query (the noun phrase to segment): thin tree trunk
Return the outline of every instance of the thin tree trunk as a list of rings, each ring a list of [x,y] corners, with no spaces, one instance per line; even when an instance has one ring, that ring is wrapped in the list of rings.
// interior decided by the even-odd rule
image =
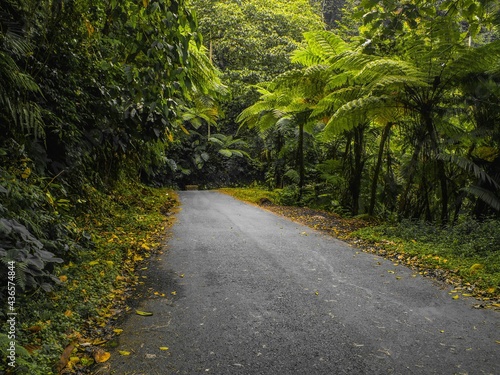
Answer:
[[[375,168],[371,189],[370,203],[368,211],[368,215],[373,215],[376,201],[376,194],[378,183],[379,176],[382,164],[383,158],[383,154],[386,142],[390,133],[390,130],[393,124],[392,122],[387,123],[382,132],[380,142],[377,161]]]
[[[415,165],[417,164],[418,158],[422,149],[423,144],[423,140],[419,140],[415,148],[411,159],[409,163],[409,169],[407,183],[401,198],[399,205],[399,212],[403,217],[407,217],[409,195],[414,178],[417,167],[416,169]]]
[[[364,149],[364,134],[365,126],[361,125],[354,129],[354,144],[353,148],[354,152],[354,169],[353,174],[350,185],[352,201],[353,205],[352,210],[352,215],[357,215],[359,212],[359,203],[361,188],[362,173],[364,168],[364,162],[362,157]]]
[[[280,130],[277,131],[276,144],[276,155],[277,155],[275,163],[275,180],[276,188],[283,188],[283,177],[284,173],[283,168],[283,161],[279,158],[278,157],[284,144],[283,137]]]
[[[448,187],[446,174],[444,161],[440,159],[436,158],[438,177],[440,182],[441,194],[441,225],[447,224],[448,220],[449,220],[448,205],[449,198],[448,193]],[[425,114],[424,117],[425,124],[431,140],[436,156],[440,153],[439,144],[435,128],[431,117],[429,114]]]
[[[298,159],[299,175],[299,195],[298,200],[301,201],[303,193],[303,189],[305,177],[304,160],[304,125],[302,121],[299,122],[298,146],[297,155]]]

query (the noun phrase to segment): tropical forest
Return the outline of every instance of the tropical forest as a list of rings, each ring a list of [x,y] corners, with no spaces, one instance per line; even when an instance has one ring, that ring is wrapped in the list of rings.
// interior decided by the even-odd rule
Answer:
[[[160,246],[180,207],[176,192],[187,189],[217,190],[302,222],[369,251],[416,268],[422,275],[453,285],[456,292],[450,298],[475,298],[475,308],[500,310],[500,2],[492,0],[0,0],[0,374],[90,374],[110,357],[106,346],[122,332],[113,324],[127,308],[128,298],[142,281],[137,272]],[[318,211],[332,219],[328,222],[319,221]]]

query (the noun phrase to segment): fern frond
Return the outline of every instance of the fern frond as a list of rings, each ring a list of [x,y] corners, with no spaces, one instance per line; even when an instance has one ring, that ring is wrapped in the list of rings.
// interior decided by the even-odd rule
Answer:
[[[473,73],[480,73],[492,69],[498,62],[500,58],[500,40],[496,40],[483,46],[475,48],[466,48],[460,56],[451,62],[447,67],[452,72],[456,72],[457,75],[464,76]]]
[[[326,72],[328,72],[330,68],[328,65],[322,64],[316,64],[318,65],[314,65],[307,68],[303,71],[303,75],[304,77],[313,78],[319,77]]]
[[[353,76],[354,78],[353,72],[349,71],[337,74],[333,74],[329,77],[325,87],[325,89],[329,91],[332,90],[338,89],[348,84],[350,83],[348,82],[353,82]]]
[[[444,161],[450,162],[454,164],[472,174],[477,178],[482,181],[487,182],[497,189],[500,189],[500,184],[498,183],[482,168],[470,160],[464,157],[458,155],[442,154],[438,154],[437,158]]]
[[[328,31],[318,31],[316,32],[308,32],[304,33],[304,38],[307,43],[307,48],[303,50],[300,50],[293,54],[292,61],[307,66],[315,65],[323,63],[332,58],[342,53],[348,49],[348,44],[337,35]]]
[[[274,126],[278,120],[282,117],[282,113],[278,111],[274,110],[266,112],[264,112],[260,115],[257,121],[254,125],[254,126],[258,127],[261,131],[265,131],[270,128]]]
[[[7,54],[3,52],[0,52],[0,74],[4,75],[3,79],[6,81],[8,87],[15,87],[21,90],[34,92],[41,93],[39,86],[36,83],[31,76],[28,75],[21,72],[19,68],[13,59]]]
[[[332,68],[342,71],[358,71],[364,68],[368,64],[375,61],[379,60],[380,58],[376,56],[364,54],[357,51],[346,51],[339,56],[332,62]]]
[[[277,76],[273,81],[269,82],[269,86],[268,89],[272,91],[284,87],[295,86],[296,82],[302,78],[304,74],[302,70],[298,69],[292,69]]]
[[[390,88],[396,89],[400,87],[408,86],[415,87],[428,87],[428,83],[419,77],[405,76],[389,75],[391,76],[382,76],[376,79],[375,79],[366,86],[367,91],[375,91],[380,90],[384,91]]]
[[[339,106],[339,102],[338,97],[336,92],[327,95],[319,101],[314,107],[312,112],[311,117],[314,118],[321,116],[328,116],[334,112],[335,108]]]
[[[493,193],[489,190],[482,188],[478,186],[472,186],[461,189],[475,196],[481,200],[495,210],[500,211],[500,198]]]
[[[361,92],[361,87],[351,87],[353,86],[340,89],[329,94],[322,98],[314,107],[312,112],[311,117],[326,116],[330,116],[336,108],[339,108],[346,103],[358,98]]]
[[[324,59],[320,56],[316,54],[312,51],[311,50],[306,48],[307,49],[302,49],[294,51],[292,55],[291,60],[293,63],[297,63],[302,65],[306,67],[310,66],[317,65],[324,63]]]
[[[380,109],[384,108],[388,99],[382,96],[378,97],[373,96],[369,96],[353,100],[341,106],[329,120],[324,130],[325,134],[330,135],[337,135],[344,131],[352,129],[359,124],[368,120],[370,116],[370,112],[374,110],[377,111],[379,116],[381,115]]]
[[[408,63],[401,61],[390,59],[381,59],[369,62],[359,71],[355,78],[358,82],[370,82],[385,76],[407,76],[417,78],[423,78],[420,72],[415,67]]]

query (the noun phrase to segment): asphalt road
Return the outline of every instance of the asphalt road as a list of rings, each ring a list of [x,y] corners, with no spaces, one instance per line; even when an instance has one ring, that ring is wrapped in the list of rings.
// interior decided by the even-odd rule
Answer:
[[[146,274],[146,287],[154,298],[145,298],[137,308],[155,314],[147,318],[131,313],[123,324],[119,344],[110,361],[112,373],[121,375],[198,374],[334,375],[341,374],[500,374],[500,313],[489,310],[476,310],[471,307],[473,300],[453,300],[446,289],[404,267],[370,254],[363,253],[333,238],[216,192],[191,191],[180,193],[182,206],[165,254],[153,259]],[[132,351],[131,356],[120,356],[116,350]],[[164,293],[165,297],[154,295],[153,291]]]

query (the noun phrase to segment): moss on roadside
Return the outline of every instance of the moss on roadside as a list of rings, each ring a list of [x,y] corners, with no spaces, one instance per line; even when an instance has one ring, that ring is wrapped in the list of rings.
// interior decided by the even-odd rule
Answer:
[[[257,204],[261,204],[262,200],[266,199],[275,204],[277,203],[278,195],[277,191],[270,191],[263,188],[255,187],[249,188],[222,188],[217,190],[221,192],[232,196],[236,198],[250,203]]]

